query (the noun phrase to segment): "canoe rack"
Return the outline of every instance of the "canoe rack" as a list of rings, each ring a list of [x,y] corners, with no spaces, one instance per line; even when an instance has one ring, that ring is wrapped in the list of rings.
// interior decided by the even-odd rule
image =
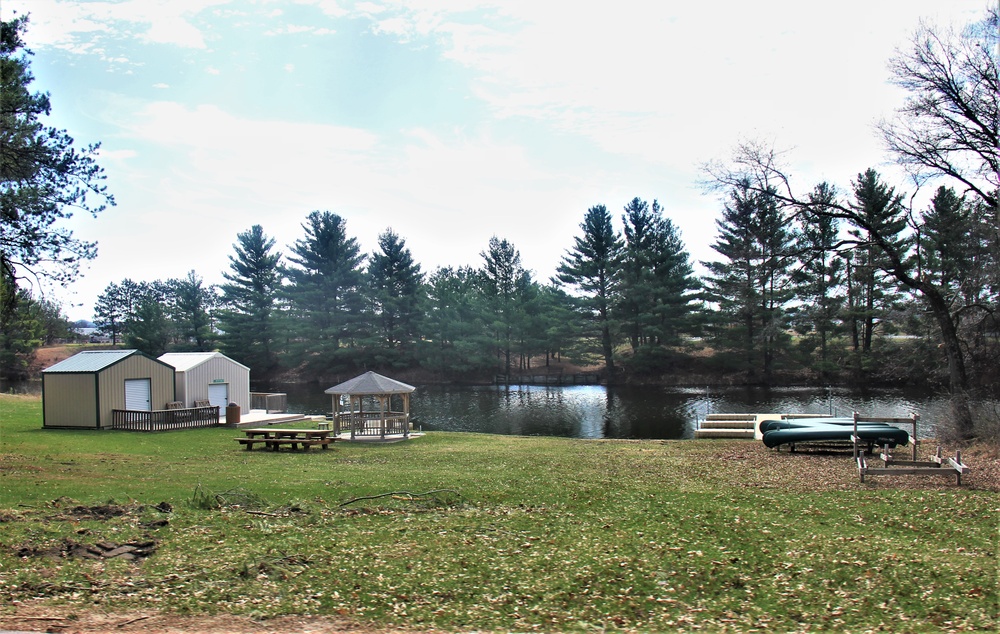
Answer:
[[[956,451],[955,458],[943,457],[942,448],[938,445],[936,453],[929,461],[905,460],[897,460],[891,454],[887,444],[880,455],[885,467],[869,467],[863,452],[857,455],[857,462],[859,471],[860,481],[864,482],[866,475],[933,475],[956,476],[956,485],[961,485],[961,478],[963,474],[969,472],[969,467],[962,462],[961,451]]]
[[[853,454],[856,459],[860,456],[864,455],[863,445],[867,446],[868,453],[872,453],[874,448],[869,441],[859,438],[858,429],[858,423],[886,423],[894,425],[911,425],[912,429],[909,434],[909,442],[912,446],[912,461],[916,461],[918,456],[918,438],[917,429],[919,418],[919,413],[913,413],[908,417],[903,418],[885,417],[868,417],[860,416],[856,410],[853,414],[853,432],[850,439],[853,444]]]

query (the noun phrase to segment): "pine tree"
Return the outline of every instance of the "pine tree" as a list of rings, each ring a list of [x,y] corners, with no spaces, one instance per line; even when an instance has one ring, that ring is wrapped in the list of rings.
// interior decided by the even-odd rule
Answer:
[[[789,317],[788,304],[792,298],[791,277],[791,245],[793,237],[777,206],[773,192],[755,190],[748,181],[743,181],[732,190],[721,219],[717,221],[719,236],[712,246],[725,260],[704,263],[710,274],[707,279],[707,298],[719,307],[713,326],[715,344],[742,359],[734,365],[744,372],[748,381],[770,382],[778,358],[787,348],[789,338],[787,332]],[[727,357],[724,351],[719,358]]]
[[[293,356],[300,362],[305,362],[308,370],[315,373],[334,372],[351,367],[352,353],[346,348],[364,334],[363,313],[365,299],[362,290],[365,281],[363,267],[365,259],[355,238],[346,236],[346,222],[340,216],[328,211],[315,211],[310,213],[303,225],[305,237],[295,242],[287,259],[292,264],[284,269],[291,284],[288,291],[295,347]]]
[[[420,359],[423,366],[446,377],[452,376],[459,377],[489,369],[493,364],[493,338],[485,335],[487,315],[488,311],[482,294],[479,272],[469,267],[454,268],[442,267],[433,272],[425,285],[427,298],[424,326],[425,338],[421,343]]]
[[[801,346],[818,350],[818,357],[813,364],[823,381],[828,379],[836,368],[835,360],[831,357],[830,342],[836,330],[843,299],[839,294],[845,261],[836,253],[840,237],[839,220],[831,214],[831,204],[836,201],[837,193],[834,187],[825,182],[817,185],[809,196],[811,207],[800,219],[801,228],[796,250],[800,255],[801,266],[798,271],[796,295],[802,304],[796,318],[797,330],[803,337]]]
[[[36,302],[26,289],[20,289],[12,311],[8,316],[4,328],[0,330],[0,378],[22,380],[29,378],[29,369],[37,348],[43,344],[44,332],[42,324],[38,318]]]
[[[597,328],[599,345],[609,379],[613,380],[615,376],[614,347],[611,310],[618,297],[619,274],[623,247],[621,238],[613,228],[610,214],[603,204],[589,208],[580,227],[583,233],[574,239],[574,247],[566,253],[557,269],[556,282],[574,288],[582,294],[583,300],[581,306],[587,319]]]
[[[888,311],[897,287],[896,282],[886,270],[891,264],[885,253],[887,249],[897,253],[905,253],[907,240],[903,233],[907,223],[901,197],[894,188],[884,183],[876,170],[869,168],[852,182],[854,200],[849,204],[867,228],[853,227],[848,232],[855,240],[854,259],[848,262],[848,318],[852,320],[853,346],[858,358],[857,368],[863,372],[868,363],[875,331]]]
[[[371,254],[368,261],[368,276],[370,295],[376,326],[375,331],[376,344],[384,361],[398,365],[409,365],[412,361],[413,348],[419,336],[418,331],[419,321],[423,305],[423,275],[418,264],[414,260],[403,239],[388,229],[378,237],[379,250]]]
[[[651,211],[648,203],[636,197],[625,206],[622,218],[624,229],[624,246],[621,257],[619,294],[616,306],[616,311],[623,333],[630,343],[633,353],[637,352],[640,346],[649,342],[653,335],[648,331],[656,302],[655,276],[654,271],[659,255],[657,247],[657,223],[663,220]]]
[[[125,326],[124,343],[126,347],[136,349],[152,357],[158,357],[168,350],[173,334],[173,326],[165,310],[167,291],[167,286],[159,282],[149,283],[142,282],[127,291],[131,301],[130,312]]]
[[[948,187],[939,187],[926,210],[922,215],[917,234],[917,252],[918,268],[923,279],[939,288],[951,314],[962,344],[969,352],[974,374],[985,378],[995,371],[1000,354],[995,334],[998,330],[997,305],[1000,292],[1000,278],[997,274],[1000,257],[1000,228],[991,218],[991,213],[980,201],[971,202]],[[921,314],[926,314],[926,304],[922,303]]]
[[[515,332],[521,328],[521,322],[525,317],[525,295],[531,284],[531,274],[522,267],[519,251],[507,240],[494,236],[490,239],[488,249],[480,254],[484,261],[479,273],[481,291],[489,306],[492,318],[491,329],[494,335],[498,358],[502,360],[502,370],[505,375],[510,375],[512,367],[512,353],[516,340]]]
[[[185,278],[177,280],[169,280],[167,284],[170,292],[170,316],[176,329],[177,341],[176,349],[180,351],[210,351],[214,349],[215,339],[213,324],[214,319],[213,314],[218,300],[214,287],[203,286],[203,280],[192,269]]]
[[[975,289],[968,288],[965,283],[973,271],[980,268],[978,259],[980,249],[977,243],[979,236],[972,223],[972,206],[966,204],[964,197],[959,197],[952,188],[940,186],[932,199],[930,208],[923,214],[920,230],[920,248],[922,272],[940,286],[950,288],[966,301],[975,302],[977,298],[969,297],[969,293],[975,293]]]
[[[13,332],[8,320],[13,318],[18,299],[31,296],[18,292],[25,279],[43,279],[67,286],[78,276],[80,263],[96,257],[96,244],[75,238],[71,230],[59,224],[79,209],[95,215],[114,202],[103,184],[105,176],[96,161],[99,144],[77,149],[66,131],[45,127],[40,120],[50,114],[51,107],[48,93],[30,93],[29,86],[33,80],[28,59],[29,53],[20,37],[28,25],[27,15],[8,21],[0,21],[0,330]]]
[[[274,251],[275,240],[267,236],[260,225],[254,225],[251,230],[237,234],[237,243],[233,245],[235,254],[229,256],[230,269],[222,274],[226,282],[220,285],[222,309],[219,314],[222,348],[226,355],[250,367],[255,376],[263,380],[269,379],[279,368],[278,343],[281,279],[281,254]]]
[[[98,297],[94,307],[94,322],[99,331],[106,336],[111,337],[113,345],[117,345],[123,333],[125,322],[127,318],[120,288],[116,283],[110,283]]]
[[[144,282],[138,283],[126,277],[121,283],[110,283],[98,298],[95,304],[95,324],[99,329],[101,333],[112,338],[113,345],[117,345],[120,340],[124,340],[132,323],[136,320],[139,306],[146,295],[151,291],[150,286]]]

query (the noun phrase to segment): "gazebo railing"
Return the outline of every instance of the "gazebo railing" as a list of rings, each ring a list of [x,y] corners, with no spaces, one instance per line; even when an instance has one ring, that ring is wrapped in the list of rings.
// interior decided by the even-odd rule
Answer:
[[[137,410],[112,410],[112,429],[134,431],[161,431],[215,426],[219,424],[220,409],[217,405],[207,407],[185,408],[145,411]]]
[[[383,414],[379,412],[338,412],[334,420],[334,434],[349,432],[354,436],[408,435],[410,430],[409,414],[402,412],[384,412],[384,430],[383,427]]]

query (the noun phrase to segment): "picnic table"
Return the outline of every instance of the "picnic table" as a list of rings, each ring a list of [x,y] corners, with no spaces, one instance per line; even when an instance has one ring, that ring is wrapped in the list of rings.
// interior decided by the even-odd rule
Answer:
[[[307,451],[310,446],[317,445],[325,450],[335,439],[329,429],[297,429],[275,428],[250,428],[242,430],[246,437],[238,437],[234,439],[244,445],[249,452],[255,444],[262,444],[268,449],[276,451],[283,446],[287,446],[292,450],[300,448]]]

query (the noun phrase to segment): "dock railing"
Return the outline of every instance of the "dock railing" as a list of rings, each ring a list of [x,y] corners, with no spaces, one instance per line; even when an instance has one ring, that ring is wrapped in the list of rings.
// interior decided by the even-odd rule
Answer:
[[[283,413],[287,412],[287,393],[273,393],[251,392],[250,396],[251,400],[250,409],[255,410],[264,410],[267,414],[276,413]]]
[[[557,386],[570,385],[598,385],[604,382],[601,374],[595,373],[563,373],[541,374],[526,374],[507,375],[501,374],[494,375],[494,384],[499,385],[535,385],[542,386],[553,385]]]

